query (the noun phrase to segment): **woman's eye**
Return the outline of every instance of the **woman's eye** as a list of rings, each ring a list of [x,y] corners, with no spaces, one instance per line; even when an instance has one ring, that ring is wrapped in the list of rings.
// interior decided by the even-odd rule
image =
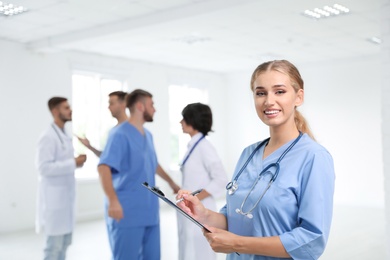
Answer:
[[[264,96],[267,94],[264,92],[256,92],[256,96]]]
[[[276,91],[276,94],[281,95],[279,94],[283,94],[286,92],[283,90],[280,90]]]

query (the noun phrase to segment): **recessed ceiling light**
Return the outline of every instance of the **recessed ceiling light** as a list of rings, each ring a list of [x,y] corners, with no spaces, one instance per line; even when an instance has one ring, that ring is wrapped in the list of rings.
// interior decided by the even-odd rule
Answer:
[[[0,15],[7,16],[11,16],[20,14],[25,12],[28,10],[24,7],[2,2],[0,0]]]
[[[349,8],[346,7],[339,4],[335,4],[331,6],[326,5],[322,8],[315,8],[311,10],[305,10],[302,14],[307,17],[315,19],[334,17],[344,14],[346,14],[350,12]]]

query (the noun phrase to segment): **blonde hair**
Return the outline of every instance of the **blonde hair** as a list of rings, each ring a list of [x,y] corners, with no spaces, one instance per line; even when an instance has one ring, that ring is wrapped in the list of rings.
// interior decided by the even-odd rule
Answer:
[[[254,89],[254,83],[257,77],[262,73],[273,70],[288,75],[290,78],[292,86],[297,93],[300,89],[304,90],[304,82],[297,68],[293,64],[286,60],[273,60],[275,61],[270,61],[260,64],[254,71],[251,77],[250,87],[252,92]],[[315,139],[306,120],[300,112],[295,107],[294,119],[297,129],[303,133],[308,134],[314,141]]]

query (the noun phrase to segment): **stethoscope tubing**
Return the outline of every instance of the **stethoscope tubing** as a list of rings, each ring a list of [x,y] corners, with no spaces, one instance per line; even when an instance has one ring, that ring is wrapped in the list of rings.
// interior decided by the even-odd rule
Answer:
[[[182,163],[178,165],[181,167],[183,167],[185,163],[186,163],[189,158],[191,154],[195,148],[199,143],[199,142],[205,138],[205,135],[201,135],[203,136],[196,142],[187,155],[184,159]]]
[[[270,138],[268,138],[264,140],[255,148],[237,174],[233,181],[231,181],[226,185],[226,189],[228,190],[232,188],[234,184],[235,183],[236,183],[238,179],[253,157],[258,150],[270,140]]]
[[[237,208],[236,211],[238,213],[248,217],[249,218],[253,218],[252,212],[257,206],[268,190],[276,179],[280,170],[280,162],[285,156],[295,145],[299,141],[303,134],[299,131],[299,135],[282,154],[275,163],[272,163],[266,166],[260,173],[256,179],[248,193],[241,204],[240,208]],[[263,174],[267,173],[271,167],[275,167],[276,169],[274,174],[271,173],[272,176],[266,188],[259,198],[258,198],[256,202],[248,211],[244,212],[243,209],[246,202],[258,182],[261,178]],[[234,179],[233,182],[229,182],[226,187],[229,193],[229,195],[233,195],[238,188],[237,181],[241,174],[260,147],[270,140],[268,138],[262,142],[257,146]]]
[[[232,189],[233,184],[237,182],[238,179],[251,160],[254,156],[256,152],[270,140],[270,138],[266,138],[268,139],[263,140],[253,151],[248,158],[235,177],[233,181],[231,181],[225,186],[228,191],[231,187]],[[299,131],[299,135],[294,141],[282,154],[279,158],[276,163],[272,163],[266,167],[260,172],[259,176],[260,176],[270,168],[280,163],[280,162],[284,157],[292,148],[299,140],[302,136],[303,134]],[[277,167],[277,172],[273,178],[272,179],[274,182],[276,178],[277,177],[280,166]]]
[[[65,143],[64,141],[60,135],[60,134],[54,125],[54,123],[51,124],[51,125],[56,134],[59,139],[60,140],[62,149],[65,149]]]

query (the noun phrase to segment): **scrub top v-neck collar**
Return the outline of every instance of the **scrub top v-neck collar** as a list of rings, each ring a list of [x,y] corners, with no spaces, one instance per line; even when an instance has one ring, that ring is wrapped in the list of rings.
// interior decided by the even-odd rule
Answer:
[[[136,130],[138,134],[145,138],[146,136],[145,128],[143,127],[142,126],[143,130],[143,133],[133,124],[128,121],[125,122],[128,124]]]
[[[295,138],[294,138],[281,146],[275,150],[270,154],[267,157],[263,158],[264,156],[265,147],[266,147],[268,143],[260,148],[259,153],[259,157],[257,158],[261,158],[261,160],[262,164],[266,164],[270,161],[275,161],[275,158],[279,158],[281,155],[286,149],[289,146],[297,139]]]
[[[135,145],[139,146],[140,147],[145,150],[146,149],[147,137],[146,130],[144,127],[144,134],[141,133],[138,128],[129,122],[128,121],[125,123],[129,124],[126,126],[131,129],[132,133],[138,135],[135,139],[136,140]]]

